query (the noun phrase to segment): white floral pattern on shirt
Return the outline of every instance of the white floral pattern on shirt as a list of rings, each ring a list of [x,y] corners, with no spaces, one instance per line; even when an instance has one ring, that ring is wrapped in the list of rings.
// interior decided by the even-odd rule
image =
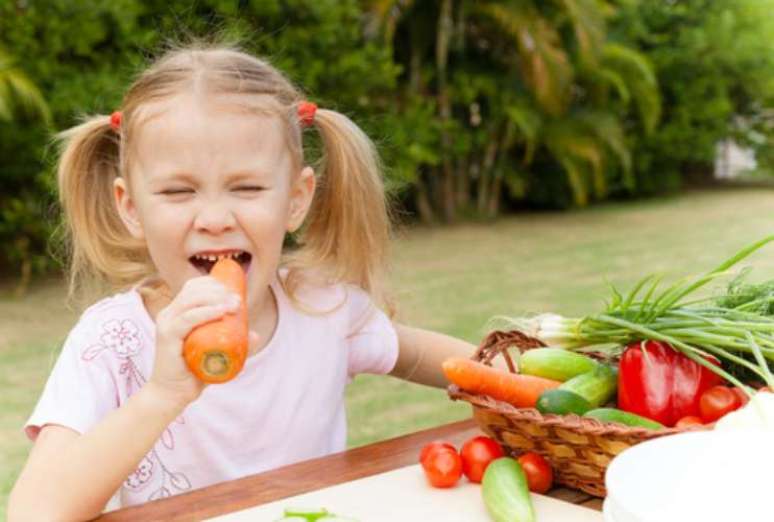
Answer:
[[[135,471],[129,476],[125,482],[126,487],[137,490],[142,488],[150,479],[152,476],[154,466],[153,461],[146,456],[140,463]]]
[[[148,381],[138,367],[133,358],[143,347],[138,326],[131,319],[119,320],[114,319],[103,323],[100,343],[89,346],[81,355],[82,360],[89,362],[104,353],[110,353],[122,361],[118,372],[126,378],[127,396],[131,396]],[[144,489],[152,480],[158,470],[161,474],[161,485],[149,494],[148,501],[171,496],[173,488],[179,492],[191,489],[190,481],[183,473],[170,471],[163,463],[154,447],[143,459],[135,470],[124,482],[124,487],[136,491]],[[174,435],[168,426],[160,436],[161,444],[169,450],[175,450]],[[175,420],[180,424],[184,424],[186,420],[181,416]]]

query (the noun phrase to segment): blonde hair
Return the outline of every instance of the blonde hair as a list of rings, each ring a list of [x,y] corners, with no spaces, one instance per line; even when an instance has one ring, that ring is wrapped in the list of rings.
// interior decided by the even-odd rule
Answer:
[[[285,124],[287,145],[297,167],[303,165],[302,129],[297,112],[298,104],[306,98],[285,76],[267,62],[249,55],[234,47],[195,45],[167,52],[135,80],[126,94],[121,107],[122,119],[120,134],[111,127],[110,115],[95,116],[60,134],[62,148],[57,174],[64,221],[65,242],[68,248],[70,297],[97,284],[97,288],[125,289],[155,274],[145,243],[132,238],[119,217],[114,201],[113,183],[117,176],[129,176],[135,135],[142,124],[145,106],[188,90],[206,89],[208,94],[240,95],[239,100],[253,109],[279,117]],[[316,170],[317,190],[304,225],[295,238],[298,247],[284,254],[282,264],[289,270],[283,282],[286,292],[293,299],[300,284],[312,274],[317,281],[354,284],[369,293],[378,304],[392,310],[385,288],[386,271],[390,233],[390,214],[377,153],[373,144],[360,128],[344,115],[330,109],[318,109],[313,122],[323,144]]]

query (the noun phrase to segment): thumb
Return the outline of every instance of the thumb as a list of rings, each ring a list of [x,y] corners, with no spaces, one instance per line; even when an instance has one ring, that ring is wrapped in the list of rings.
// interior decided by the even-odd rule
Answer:
[[[258,352],[260,338],[258,334],[251,330],[248,335],[248,344],[249,348],[248,353],[251,356]]]

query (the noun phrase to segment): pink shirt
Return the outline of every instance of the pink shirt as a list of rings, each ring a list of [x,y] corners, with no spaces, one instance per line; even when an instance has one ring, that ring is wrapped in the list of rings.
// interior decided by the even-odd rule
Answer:
[[[276,280],[272,287],[278,306],[278,322],[272,339],[263,350],[248,359],[242,372],[229,383],[209,386],[167,429],[119,490],[120,505],[127,506],[188,491],[205,486],[344,450],[346,445],[345,385],[358,373],[388,373],[395,365],[398,352],[397,335],[388,317],[375,307],[365,291],[350,285],[300,289],[298,296],[315,310],[326,310],[341,305],[329,314],[314,315],[295,308]],[[151,375],[155,348],[155,327],[136,289],[107,298],[88,308],[70,333],[38,403],[24,430],[33,441],[44,424],[59,424],[85,434],[109,412],[117,408],[141,388]]]

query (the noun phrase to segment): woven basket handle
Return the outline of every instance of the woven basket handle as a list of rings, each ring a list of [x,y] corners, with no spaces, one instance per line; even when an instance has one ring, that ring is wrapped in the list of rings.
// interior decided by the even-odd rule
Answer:
[[[525,351],[532,348],[545,347],[546,345],[538,339],[527,335],[522,332],[517,330],[503,331],[498,330],[492,332],[486,336],[475,353],[472,358],[475,360],[491,366],[494,359],[498,354],[504,358],[511,373],[517,373],[516,367],[507,349],[515,346],[521,351]]]

